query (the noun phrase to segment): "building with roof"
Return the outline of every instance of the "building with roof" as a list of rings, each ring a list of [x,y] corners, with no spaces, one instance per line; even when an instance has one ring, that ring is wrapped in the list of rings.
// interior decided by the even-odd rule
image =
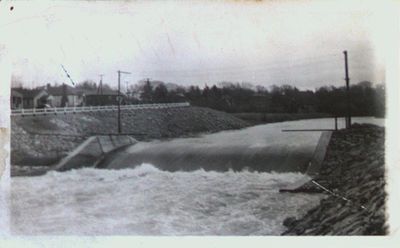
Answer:
[[[107,89],[103,89],[101,93],[95,90],[82,92],[83,101],[85,106],[96,106],[113,105],[117,105],[118,103],[118,91],[105,88]],[[121,95],[122,99],[121,104],[125,104],[125,98],[123,94],[121,92]]]
[[[14,108],[23,108],[27,109],[32,108],[40,108],[44,107],[47,103],[49,95],[47,91],[44,89],[37,88],[37,89],[15,88],[14,87],[11,91],[11,107]]]
[[[49,95],[48,103],[53,107],[79,106],[83,106],[83,99],[82,95],[79,95],[76,89],[72,87],[65,84],[63,84],[59,86],[51,86],[48,84],[45,88]]]
[[[23,106],[23,97],[22,93],[19,92],[13,89],[11,89],[11,93],[10,102],[11,109],[21,109]]]
[[[93,106],[116,105],[118,104],[118,91],[107,88],[104,88],[100,93],[98,90],[90,89],[75,88],[64,84],[57,86],[53,86],[49,85],[33,89],[17,88],[12,88],[10,100],[12,109],[25,108],[23,109],[36,108],[42,108],[46,106],[57,107],[80,106]],[[121,104],[125,104],[127,97],[121,93]]]

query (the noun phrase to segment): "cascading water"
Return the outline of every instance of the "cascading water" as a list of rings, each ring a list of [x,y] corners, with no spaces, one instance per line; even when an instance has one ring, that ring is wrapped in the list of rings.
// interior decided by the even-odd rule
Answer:
[[[174,171],[190,171],[202,168],[206,170],[225,171],[231,169],[239,171],[246,167],[258,171],[303,172],[311,158],[316,145],[322,132],[299,133],[281,132],[282,124],[271,124],[252,127],[243,130],[227,131],[194,138],[184,138],[167,141],[140,142],[128,148],[113,154],[99,165],[100,168],[132,168],[143,163],[150,163],[163,170]]]
[[[333,129],[334,125],[333,120],[329,119],[307,120],[277,123],[252,127],[241,130],[226,131],[194,138],[184,138],[167,141],[140,142],[128,148],[112,154],[101,163],[98,167],[115,169],[124,168],[132,168],[143,163],[150,163],[163,170],[174,171],[189,171],[201,168],[206,170],[225,171],[231,169],[239,171],[246,167],[256,171],[299,172],[304,172],[312,156],[319,139],[321,132],[282,132],[283,129]],[[379,120],[371,118],[355,118],[353,121],[379,123]],[[339,128],[344,125],[341,120]]]
[[[172,172],[162,171],[148,164],[144,164],[132,169],[110,170],[102,170],[87,168],[62,172],[51,172],[44,176],[24,178],[13,178],[12,212],[11,225],[13,234],[40,234],[121,235],[127,234],[134,235],[276,235],[284,230],[281,224],[285,217],[304,214],[307,209],[317,204],[320,199],[320,195],[280,194],[276,190],[281,186],[297,181],[304,177],[301,173],[261,173],[245,171],[237,172],[218,172],[199,170],[188,172]]]
[[[115,153],[112,160],[107,161],[106,168],[120,168],[116,170],[86,168],[64,172],[50,172],[42,176],[13,178],[11,188],[11,230],[13,234],[26,235],[34,234],[117,235],[127,234],[132,235],[277,235],[284,231],[282,221],[289,216],[299,216],[318,203],[322,196],[317,194],[280,194],[278,189],[302,180],[308,180],[307,176],[300,173],[303,161],[296,159],[311,156],[321,132],[308,132],[282,133],[280,129],[332,128],[332,121],[327,119],[314,120],[289,122],[257,126],[242,130],[224,132],[202,136],[197,138],[177,139],[166,142],[160,141],[141,143],[131,147],[117,157]],[[284,157],[276,162],[272,154]],[[229,166],[234,169],[247,168],[239,171],[229,170]],[[271,172],[271,170],[279,171],[293,171],[283,173]],[[141,155],[140,160],[133,157]]]

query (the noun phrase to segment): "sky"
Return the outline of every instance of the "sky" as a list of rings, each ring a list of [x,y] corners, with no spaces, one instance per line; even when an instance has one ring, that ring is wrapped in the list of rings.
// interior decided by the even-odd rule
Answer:
[[[349,56],[349,68],[351,84],[366,80],[375,83],[385,83],[385,41],[387,34],[384,27],[388,25],[385,17],[390,6],[379,1],[301,1],[111,1],[0,1],[0,37],[11,65],[13,79],[31,87],[52,83],[71,83],[60,65],[65,67],[74,82],[88,80],[99,81],[99,75],[104,73],[103,82],[116,87],[118,69],[132,74],[122,76],[121,85],[133,85],[145,78],[184,85],[211,85],[222,81],[247,82],[264,86],[290,84],[302,89],[313,89],[327,85],[341,86],[345,84],[343,51],[347,49]]]

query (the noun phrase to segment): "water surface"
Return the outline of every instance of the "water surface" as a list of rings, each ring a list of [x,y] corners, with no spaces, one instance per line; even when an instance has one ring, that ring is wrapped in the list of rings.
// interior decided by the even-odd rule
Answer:
[[[309,179],[306,175],[300,173],[298,167],[299,161],[273,160],[271,154],[276,153],[293,158],[300,152],[311,156],[321,132],[281,132],[281,129],[332,128],[334,122],[330,119],[286,122],[257,126],[241,130],[223,132],[191,138],[163,141],[143,142],[129,148],[121,159],[111,164],[120,170],[86,168],[64,172],[49,172],[45,175],[34,177],[12,177],[11,194],[11,230],[13,234],[24,235],[70,235],[237,235],[278,235],[284,231],[283,220],[290,216],[300,217],[309,209],[317,205],[322,196],[318,194],[298,194],[278,193],[279,189],[291,184]],[[142,158],[161,157],[169,153],[174,154],[168,162],[173,170],[161,170],[162,165],[145,163],[140,160],[125,159],[143,152]],[[249,169],[234,171],[224,164],[230,156],[235,156],[230,165],[241,159],[241,166],[249,168],[260,166],[273,170],[259,172]],[[226,169],[219,171],[202,169],[200,164],[207,166],[207,162],[211,162],[212,166],[220,166]],[[372,122],[382,125],[382,120],[363,118],[355,121]],[[293,172],[272,172],[281,166]],[[183,164],[191,160],[198,165]],[[192,158],[186,154],[193,154]]]

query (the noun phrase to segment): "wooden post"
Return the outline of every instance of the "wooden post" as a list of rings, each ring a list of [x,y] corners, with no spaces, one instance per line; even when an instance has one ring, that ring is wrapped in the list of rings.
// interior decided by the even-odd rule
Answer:
[[[335,130],[339,130],[338,129],[337,116],[334,117],[335,125]]]
[[[346,129],[351,128],[351,111],[350,96],[349,81],[350,79],[348,73],[348,62],[347,51],[344,51],[345,67],[345,71],[346,89],[346,106],[347,110],[346,117]]]

